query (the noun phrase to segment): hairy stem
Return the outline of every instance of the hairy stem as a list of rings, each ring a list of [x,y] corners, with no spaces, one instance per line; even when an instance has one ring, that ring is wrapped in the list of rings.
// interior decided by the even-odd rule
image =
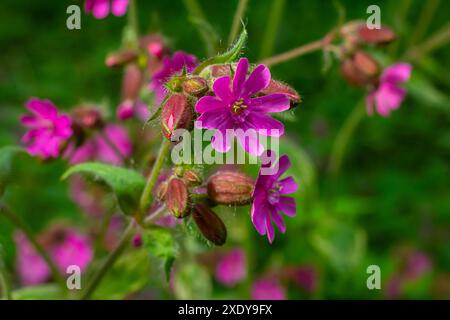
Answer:
[[[15,227],[21,230],[37,252],[44,260],[48,265],[53,277],[61,287],[62,289],[66,289],[65,281],[60,272],[58,268],[46,251],[37,240],[29,228],[14,214],[3,204],[0,203],[0,214],[7,218]]]
[[[88,284],[81,297],[82,300],[86,300],[90,298],[108,271],[114,264],[122,254],[126,248],[129,243],[134,232],[134,220],[128,226],[122,235],[117,246],[108,256],[104,262],[101,266],[93,276],[91,280]]]
[[[245,12],[248,2],[248,0],[239,0],[238,6],[235,13],[232,24],[229,36],[228,43],[230,46],[236,38],[237,35],[239,31],[240,23]]]
[[[152,200],[152,192],[161,170],[164,163],[169,153],[171,141],[164,137],[156,160],[154,164],[151,172],[148,178],[140,200],[140,209],[138,218],[138,222],[142,220],[143,216],[150,205]]]
[[[271,66],[285,62],[304,55],[310,53],[323,49],[324,45],[324,41],[325,40],[321,39],[307,44],[288,51],[271,57],[263,60],[259,62],[267,66]]]

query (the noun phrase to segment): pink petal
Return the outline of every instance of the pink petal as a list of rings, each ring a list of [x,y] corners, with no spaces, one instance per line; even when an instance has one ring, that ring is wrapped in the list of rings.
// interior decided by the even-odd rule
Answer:
[[[226,76],[216,79],[213,85],[213,90],[217,97],[218,96],[224,103],[229,104],[232,100],[232,96],[230,88],[230,78],[229,76]]]
[[[284,133],[284,125],[280,121],[276,120],[269,116],[262,113],[250,112],[247,116],[246,121],[248,126],[257,130],[259,134],[267,136],[278,137],[282,136]]]
[[[279,186],[280,184],[281,188],[279,192],[282,194],[290,194],[295,192],[298,190],[298,186],[293,177],[289,176],[289,177],[283,179],[279,181]]]
[[[255,199],[255,200],[252,205],[251,214],[251,218],[252,222],[255,227],[255,228],[260,235],[265,235],[266,233],[266,217],[268,217],[270,213],[268,208],[263,201],[263,199]]]
[[[294,217],[296,214],[296,206],[295,199],[291,197],[284,196],[280,196],[279,203],[278,201],[277,207],[286,215],[290,217]]]
[[[112,13],[116,16],[122,16],[126,13],[129,0],[113,0],[112,5]]]
[[[21,117],[20,122],[25,126],[30,127],[34,127],[38,125],[38,121],[34,115],[25,115]]]
[[[390,83],[382,83],[378,89],[375,94],[375,99],[377,110],[379,114],[386,117],[390,114],[391,110],[399,108],[404,99],[406,94],[406,90]]]
[[[248,60],[245,58],[241,58],[238,63],[235,74],[233,80],[233,94],[235,99],[237,99],[241,97],[241,95],[247,74],[248,70]]]
[[[226,108],[227,106],[224,102],[215,97],[209,96],[205,96],[198,100],[196,104],[195,109],[196,112],[201,113],[212,111],[219,109]]]
[[[271,94],[268,95],[250,99],[249,108],[253,111],[259,111],[268,113],[271,112],[281,112],[290,109],[290,103],[289,99],[286,95],[282,94]]]
[[[269,215],[267,216],[266,217],[266,222],[267,236],[270,244],[272,244],[275,236],[275,231],[272,222],[270,218],[270,215]]]
[[[47,100],[41,100],[36,98],[32,98],[27,101],[26,106],[28,109],[37,115],[47,119],[52,119],[57,116],[58,111],[56,107],[51,101]]]
[[[385,82],[390,82],[394,84],[397,83],[401,83],[405,82],[410,78],[412,70],[412,65],[411,65],[407,63],[399,63],[390,66],[385,69],[380,79],[382,83]]]
[[[110,8],[109,7],[109,0],[97,0],[93,6],[92,13],[94,17],[98,19],[102,19],[106,17],[109,13]]]
[[[260,156],[264,151],[264,147],[263,146],[260,142],[259,135],[256,130],[255,130],[251,128],[246,128],[246,130],[238,129],[234,132],[240,144],[244,150],[251,154],[256,156]]]
[[[271,78],[270,70],[264,65],[258,65],[253,71],[245,82],[242,94],[243,97],[250,97],[257,93],[268,86],[270,82]]]
[[[291,167],[291,163],[289,157],[286,155],[282,155],[276,165],[278,166],[278,170],[276,175],[276,178],[280,177]]]
[[[202,113],[200,117],[198,117],[196,122],[196,126],[207,129],[216,129],[223,126],[226,124],[230,125],[226,128],[231,129],[233,124],[229,121],[231,117],[230,113],[226,110],[215,109],[215,110],[210,111]]]
[[[277,226],[281,233],[285,233],[286,229],[286,225],[285,224],[282,216],[279,211],[275,208],[272,208],[271,212],[271,216],[274,222]]]
[[[231,143],[232,135],[225,127],[223,128],[219,128],[214,135],[211,142],[212,145],[215,150],[222,153],[225,153],[229,151],[231,147]]]

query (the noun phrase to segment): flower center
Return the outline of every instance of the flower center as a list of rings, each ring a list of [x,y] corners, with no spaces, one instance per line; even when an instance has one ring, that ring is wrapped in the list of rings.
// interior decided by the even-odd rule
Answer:
[[[231,107],[231,109],[232,113],[236,116],[240,116],[247,108],[247,105],[245,104],[243,99],[238,99],[240,100],[235,101]]]
[[[279,192],[281,189],[281,187],[277,182],[273,187],[269,189],[268,194],[268,202],[273,205],[274,205],[278,203],[280,198],[280,194]]]

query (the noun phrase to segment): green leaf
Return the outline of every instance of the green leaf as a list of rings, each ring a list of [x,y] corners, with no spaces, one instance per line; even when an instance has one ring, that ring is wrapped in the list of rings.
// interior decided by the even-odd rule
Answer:
[[[11,169],[12,165],[12,161],[14,157],[17,153],[26,152],[23,148],[15,146],[6,146],[0,148],[0,196],[2,196],[5,190],[10,178]]]
[[[98,288],[93,295],[93,299],[110,299],[117,300],[125,298],[127,296],[140,290],[148,284],[150,277],[150,262],[147,254],[145,250],[137,250],[135,249],[120,258],[108,272]]]
[[[45,284],[43,285],[28,287],[21,288],[13,291],[12,296],[14,300],[58,300],[64,298],[62,293],[59,287],[55,284]]]
[[[139,199],[145,185],[145,178],[135,171],[116,166],[100,163],[81,163],[70,168],[63,174],[62,179],[65,179],[72,175],[77,173],[86,174],[93,176],[95,180],[99,180],[105,183],[115,194],[119,205],[124,213],[128,215],[131,215],[135,213],[139,205]]]
[[[177,246],[170,231],[163,229],[158,229],[154,228],[145,230],[143,234],[144,246],[149,253],[154,256],[160,258],[164,259],[164,270],[166,275],[166,279],[169,280],[171,268],[174,262],[177,252]]]
[[[248,38],[248,34],[244,26],[238,39],[230,49],[223,53],[214,57],[208,59],[203,62],[194,70],[193,74],[200,74],[202,70],[211,65],[216,64],[223,64],[233,62],[238,58]]]
[[[366,235],[363,229],[330,220],[328,221],[324,221],[321,226],[310,234],[309,239],[312,245],[336,271],[343,273],[353,271],[361,262],[365,254],[366,242]]]

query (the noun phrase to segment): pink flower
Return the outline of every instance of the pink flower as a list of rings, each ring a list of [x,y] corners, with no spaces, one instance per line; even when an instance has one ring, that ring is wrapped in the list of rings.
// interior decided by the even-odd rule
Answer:
[[[381,115],[385,117],[389,116],[391,111],[399,108],[404,99],[407,91],[399,85],[407,81],[410,77],[412,69],[412,65],[405,63],[400,63],[392,65],[384,70],[380,78],[378,87],[367,95],[366,101],[367,111],[369,115],[373,114],[374,103],[377,112]]]
[[[62,145],[69,140],[72,135],[72,131],[71,127],[72,121],[68,115],[64,114],[59,114],[55,105],[50,100],[41,100],[36,98],[32,98],[27,101],[26,106],[28,110],[33,114],[27,115],[21,117],[21,123],[30,130],[22,137],[22,142],[27,144],[27,151],[34,156],[39,156],[45,159],[59,157]]]
[[[118,106],[117,111],[117,118],[121,120],[127,120],[135,116],[142,120],[147,120],[151,114],[149,113],[147,105],[137,98],[135,101],[131,100],[126,100],[124,101]]]
[[[162,65],[153,75],[150,84],[150,89],[155,92],[156,97],[156,104],[160,104],[164,100],[166,93],[164,86],[165,82],[169,80],[171,76],[181,72],[185,67],[187,72],[192,72],[197,65],[198,62],[196,57],[182,51],[177,51],[171,57],[167,57],[163,58]]]
[[[102,19],[106,17],[112,10],[112,14],[116,16],[122,16],[126,13],[128,5],[129,0],[85,0],[85,12],[91,12],[96,19]]]
[[[305,291],[309,293],[316,291],[317,287],[317,271],[315,267],[310,265],[302,265],[304,266],[299,266],[287,271],[290,275],[290,279],[293,280],[296,285]]]
[[[270,279],[259,279],[253,283],[251,294],[252,300],[286,300],[286,294],[284,288],[276,280]]]
[[[212,147],[219,152],[227,152],[231,147],[231,136],[236,136],[241,146],[248,152],[254,155],[260,155],[264,150],[260,143],[256,133],[268,136],[278,137],[284,134],[284,125],[271,117],[266,113],[286,111],[291,107],[287,95],[276,93],[258,97],[253,97],[269,85],[271,78],[270,70],[265,65],[258,65],[247,78],[248,62],[247,58],[240,58],[231,84],[231,76],[224,76],[217,79],[213,85],[213,90],[216,96],[205,96],[198,101],[195,107],[196,112],[201,114],[196,123],[197,127],[208,129],[218,129],[212,140]]]
[[[246,276],[246,261],[245,252],[241,249],[237,248],[232,250],[220,259],[216,268],[215,274],[216,280],[226,286],[231,287],[242,281]]]
[[[290,217],[296,216],[296,204],[294,198],[285,196],[286,194],[290,194],[297,191],[297,185],[292,176],[290,176],[280,180],[280,178],[287,170],[291,165],[290,161],[287,155],[283,155],[272,167],[278,169],[271,175],[263,175],[261,170],[269,165],[262,165],[259,174],[257,178],[253,195],[254,200],[252,205],[251,214],[252,221],[257,231],[262,235],[266,234],[270,243],[274,240],[275,232],[272,221],[272,219],[283,234],[286,230],[286,228],[281,212]]]
[[[93,251],[86,236],[82,235],[71,229],[59,228],[47,230],[38,237],[38,240],[45,249],[48,250],[50,256],[63,274],[65,274],[67,267],[71,265],[76,265],[83,271],[91,261],[93,256]],[[16,266],[17,272],[21,281],[25,285],[34,285],[45,282],[50,279],[51,273],[49,267],[28,241],[23,233],[19,232],[14,235],[17,247]]]
[[[95,133],[93,137],[77,148],[73,146],[66,152],[66,156],[68,157],[71,164],[75,164],[87,161],[96,160],[117,165],[121,164],[123,160],[131,155],[132,151],[132,145],[127,134],[126,130],[117,125],[111,124],[105,127],[101,132]]]

